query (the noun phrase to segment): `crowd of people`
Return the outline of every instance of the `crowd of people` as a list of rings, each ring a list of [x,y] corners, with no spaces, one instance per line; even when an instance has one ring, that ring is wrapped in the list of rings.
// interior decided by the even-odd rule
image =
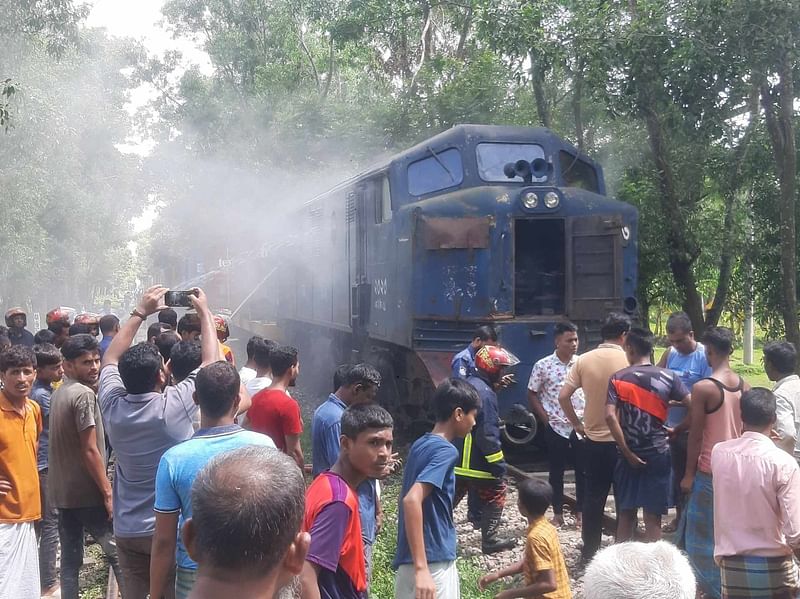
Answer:
[[[77,599],[86,533],[99,544],[117,579],[123,599],[240,597],[365,598],[370,590],[373,548],[382,523],[381,482],[402,465],[395,555],[395,598],[455,599],[461,596],[454,509],[466,496],[469,519],[480,532],[484,554],[511,549],[517,541],[500,535],[508,488],[497,392],[511,382],[508,371],[520,361],[500,343],[492,327],[479,327],[470,345],[452,359],[452,375],[437,387],[430,403],[434,429],[415,440],[402,464],[393,450],[393,417],[375,402],[382,376],[368,363],[342,365],[334,372],[333,392],[313,413],[309,467],[302,445],[303,417],[292,391],[301,369],[297,349],[255,336],[247,342],[247,363],[237,372],[224,319],[213,314],[201,289],[189,296],[193,309],[181,317],[163,304],[166,287],[149,288],[123,324],[115,315],[70,317],[58,309],[47,314],[47,330],[27,332],[24,310],[8,310],[0,347],[0,598],[26,599],[56,594]],[[800,591],[795,555],[800,555],[800,469],[797,462],[800,392],[796,348],[786,341],[765,345],[765,369],[775,388],[752,388],[729,367],[734,340],[731,329],[712,326],[696,341],[687,315],[675,312],[666,323],[669,348],[654,365],[654,335],[614,312],[603,322],[600,346],[579,356],[578,327],[566,321],[554,325],[555,352],[535,363],[527,384],[531,410],[544,425],[549,458],[548,482],[532,475],[517,482],[517,510],[528,521],[521,561],[481,577],[478,587],[493,590],[496,598],[573,596],[557,529],[564,525],[564,472],[571,464],[575,469],[576,521],[581,530],[585,597],[617,597],[796,597]],[[601,549],[606,502],[613,487],[617,516],[616,545]],[[159,315],[141,343],[134,343],[141,327],[152,315]],[[675,507],[677,518],[662,528],[662,517]],[[509,589],[494,585],[515,576]]]

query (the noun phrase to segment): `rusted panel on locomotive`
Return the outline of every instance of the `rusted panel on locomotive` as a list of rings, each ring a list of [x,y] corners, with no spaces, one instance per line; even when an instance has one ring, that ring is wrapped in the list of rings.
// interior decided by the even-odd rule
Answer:
[[[465,217],[457,218],[427,217],[423,216],[420,220],[421,236],[422,243],[425,250],[462,249],[484,249],[489,247],[491,218],[487,217]]]

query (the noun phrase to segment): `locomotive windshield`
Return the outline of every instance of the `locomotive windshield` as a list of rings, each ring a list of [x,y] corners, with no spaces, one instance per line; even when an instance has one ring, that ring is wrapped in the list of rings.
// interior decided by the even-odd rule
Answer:
[[[477,145],[476,149],[478,169],[481,179],[488,182],[509,182],[509,178],[504,172],[504,166],[509,163],[514,163],[519,160],[523,160],[529,163],[538,158],[545,159],[544,149],[539,144],[528,144],[484,142]],[[545,182],[548,177],[533,177],[533,182]],[[512,180],[522,182],[523,178],[518,176]]]
[[[416,197],[458,185],[463,181],[463,168],[460,150],[452,148],[437,152],[428,147],[429,156],[410,164],[408,168],[408,188],[410,193]]]

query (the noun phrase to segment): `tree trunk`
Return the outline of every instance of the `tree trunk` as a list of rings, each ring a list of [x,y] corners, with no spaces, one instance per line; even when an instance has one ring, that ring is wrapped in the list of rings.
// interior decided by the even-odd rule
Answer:
[[[733,239],[735,196],[735,191],[731,189],[725,195],[725,210],[722,237],[722,250],[720,260],[718,280],[711,308],[706,312],[705,325],[709,327],[717,326],[728,296],[733,267],[734,257],[729,247]]]
[[[548,105],[544,88],[544,73],[540,65],[535,56],[531,52],[530,56],[531,62],[531,71],[532,84],[539,121],[542,127],[551,128],[551,119],[549,105]]]
[[[582,108],[583,84],[584,80],[583,73],[583,64],[579,62],[575,71],[573,82],[572,109],[575,123],[575,129],[577,145],[581,151],[585,151],[585,138]]]
[[[674,177],[663,134],[662,126],[658,117],[651,109],[645,109],[645,118],[650,146],[658,175],[662,212],[668,224],[668,258],[675,281],[684,296],[683,308],[691,320],[694,331],[697,336],[702,336],[705,326],[702,300],[698,291],[692,266],[698,257],[698,250],[687,236],[688,225],[680,209],[680,204],[675,185]]]
[[[787,339],[800,348],[800,325],[798,321],[796,288],[797,284],[796,197],[796,143],[793,120],[794,85],[791,65],[786,64],[781,77],[783,87],[780,102],[780,118],[785,138],[785,148],[781,158],[783,162],[782,175],[780,183],[780,212],[782,288],[783,302],[782,308]]]
[[[640,286],[639,301],[639,309],[641,325],[645,328],[650,329],[650,304],[649,299],[646,292]]]
[[[456,53],[456,58],[459,60],[464,60],[466,53],[466,44],[468,36],[471,30],[473,17],[473,10],[471,6],[466,9],[464,17],[464,21],[461,28]]]
[[[780,247],[782,311],[786,339],[800,348],[800,326],[797,313],[797,271],[796,250],[797,252],[795,207],[796,195],[796,142],[793,119],[794,113],[794,85],[791,59],[786,53],[778,67],[779,80],[774,95],[766,81],[761,85],[761,93],[767,127],[769,132],[780,185],[779,209],[781,242]],[[776,94],[778,111],[775,110]]]

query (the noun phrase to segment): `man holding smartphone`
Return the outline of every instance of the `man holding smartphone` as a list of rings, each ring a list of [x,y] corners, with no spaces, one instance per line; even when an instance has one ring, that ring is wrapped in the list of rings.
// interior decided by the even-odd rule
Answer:
[[[126,599],[144,599],[149,591],[150,553],[155,521],[154,511],[155,481],[159,460],[166,450],[193,435],[193,419],[198,409],[193,399],[197,369],[175,386],[166,386],[167,376],[161,354],[155,345],[148,343],[131,344],[138,330],[148,317],[165,308],[163,300],[168,290],[160,285],[147,290],[104,354],[100,376],[98,398],[109,439],[116,452],[115,474],[113,478],[113,523]],[[188,298],[200,320],[202,367],[221,359],[212,315],[202,290],[196,288]],[[170,583],[164,597],[174,597],[174,583]]]

